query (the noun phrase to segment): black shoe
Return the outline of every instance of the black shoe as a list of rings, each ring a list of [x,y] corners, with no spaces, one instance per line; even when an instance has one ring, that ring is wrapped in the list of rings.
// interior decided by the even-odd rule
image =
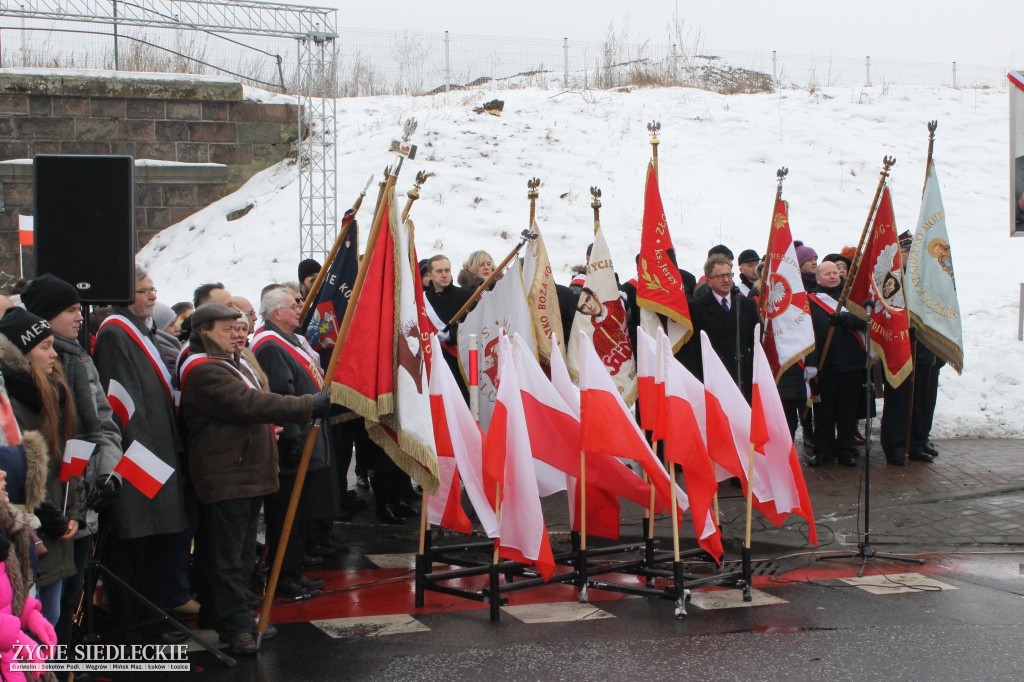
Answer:
[[[814,456],[807,460],[806,464],[810,467],[815,467],[820,466],[828,462],[830,458],[826,455],[820,454]]]
[[[389,525],[400,525],[404,523],[404,517],[397,514],[391,505],[385,505],[377,509],[376,515],[378,520],[383,523]]]
[[[348,551],[349,547],[344,543],[332,535],[320,544],[325,547],[331,548],[338,552],[344,551]]]
[[[858,464],[855,457],[845,457],[838,460],[840,465],[848,467],[854,467]]]
[[[292,581],[286,581],[278,584],[275,594],[276,596],[289,599],[299,600],[308,599],[312,597],[308,590],[299,583]]]
[[[406,518],[412,518],[420,516],[420,509],[411,506],[402,502],[396,502],[391,505],[396,515],[402,516]]]
[[[908,456],[911,461],[930,463],[934,461],[934,457],[928,454],[923,451],[911,451]]]
[[[252,634],[248,632],[244,632],[230,638],[229,650],[236,655],[253,655],[257,653],[259,649]]]
[[[365,475],[357,476],[356,487],[362,490],[369,490],[370,487],[368,479]]]
[[[306,556],[321,558],[332,556],[338,553],[338,549],[328,544],[318,544],[311,547],[306,550]]]
[[[907,464],[906,460],[903,456],[891,458],[887,456],[886,461],[887,465],[904,467],[908,465]]]
[[[303,576],[299,580],[299,584],[310,592],[319,592],[325,587],[325,581],[321,579],[313,579]]]
[[[940,453],[933,443],[929,442],[922,447],[923,452],[933,457],[938,457]]]
[[[341,495],[340,504],[341,509],[349,513],[353,513],[365,510],[367,507],[367,503],[358,497],[354,491],[346,491]]]
[[[307,552],[303,553],[302,564],[304,568],[315,568],[323,565],[325,561],[323,557],[311,555]]]

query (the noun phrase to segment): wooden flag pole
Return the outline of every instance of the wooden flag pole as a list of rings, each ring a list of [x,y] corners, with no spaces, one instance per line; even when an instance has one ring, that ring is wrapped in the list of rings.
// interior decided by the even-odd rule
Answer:
[[[530,203],[529,216],[529,229],[532,231],[535,222],[536,210],[536,204],[539,194],[539,188],[542,182],[537,178],[535,177],[527,181],[528,191],[528,198]]]
[[[754,465],[755,459],[755,453],[754,442],[749,442],[749,457],[747,475],[746,512],[746,524],[744,546],[748,551],[751,547],[751,528],[752,524]]]
[[[536,233],[532,233],[528,230],[523,230],[521,234],[521,240],[509,253],[495,269],[480,285],[473,294],[460,309],[448,322],[442,331],[448,331],[452,325],[458,324],[476,302],[494,281],[498,278],[527,242],[531,241],[537,237]]]
[[[422,171],[418,171],[416,175],[414,186],[407,192],[407,202],[401,214],[401,222],[403,225],[408,218],[413,204],[420,196],[420,190],[425,181],[435,174]]]
[[[676,483],[676,473],[675,462],[669,462],[669,469],[671,493],[670,495],[671,501],[671,511],[673,544],[673,558],[674,562],[680,562],[679,524],[682,518],[677,516]]]
[[[761,294],[759,302],[759,319],[764,320],[768,297],[764,295],[765,287],[765,279],[771,271],[773,245],[774,241],[776,208],[782,196],[783,183],[789,171],[787,167],[781,167],[776,171],[777,181],[777,191],[772,210],[772,217],[769,232],[768,240],[764,254],[764,263],[762,268],[761,285]],[[763,341],[767,324],[762,324],[760,341]]]
[[[332,264],[341,245],[345,240],[351,224],[354,220],[373,178],[371,174],[366,185],[355,201],[351,209],[343,218],[341,228],[331,248],[323,265],[317,275],[303,303],[299,319],[304,322],[300,329],[304,329],[308,324],[307,316],[312,306],[319,294],[320,289],[329,269]],[[381,192],[385,183],[381,182]],[[381,197],[378,196],[378,204]]]
[[[602,204],[601,201],[602,191],[598,188],[593,186],[589,188],[592,198],[591,206],[593,210],[594,222],[594,234],[596,235],[600,228],[600,209]]]
[[[885,156],[883,160],[883,168],[881,172],[879,182],[860,238],[855,256],[850,268],[836,308],[837,313],[841,310],[846,301],[851,287],[861,263],[863,247],[871,227],[871,223],[877,208],[880,197],[891,168],[895,163],[895,157]],[[830,326],[827,336],[818,360],[819,372],[824,366],[835,330],[835,326]]]
[[[648,123],[647,126],[647,130],[651,133],[650,142],[652,149],[652,161],[655,177],[657,178],[659,174],[658,163],[658,145],[661,143],[658,137],[661,127],[661,123],[655,120]]]
[[[320,421],[313,423],[309,429],[286,514],[274,561],[270,573],[257,627],[257,648],[261,644],[263,635],[269,621],[270,612],[279,579],[285,551],[289,540],[312,453],[320,428]],[[329,391],[332,381],[332,377],[343,347],[366,275],[382,224],[387,195],[394,187],[401,163],[393,174],[389,174],[382,191],[383,200],[377,205],[370,234],[367,239],[366,251],[360,263],[350,300],[338,332],[338,337],[325,376],[325,390]]]

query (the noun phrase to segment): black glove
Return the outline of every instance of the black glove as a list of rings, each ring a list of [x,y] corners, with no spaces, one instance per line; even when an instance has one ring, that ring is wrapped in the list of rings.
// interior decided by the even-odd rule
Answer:
[[[829,316],[829,324],[832,326],[845,326],[846,322],[845,317],[846,313],[837,313]]]
[[[58,539],[64,535],[68,530],[69,520],[54,504],[48,501],[44,501],[35,508],[34,513],[41,523],[39,531],[52,539]]]
[[[121,486],[118,480],[111,476],[95,486],[93,491],[93,495],[89,501],[88,506],[95,511],[99,512],[107,510],[115,506],[121,493]]]
[[[331,408],[331,401],[329,396],[325,394],[318,394],[313,396],[313,402],[312,417],[315,419],[325,418],[329,415]]]

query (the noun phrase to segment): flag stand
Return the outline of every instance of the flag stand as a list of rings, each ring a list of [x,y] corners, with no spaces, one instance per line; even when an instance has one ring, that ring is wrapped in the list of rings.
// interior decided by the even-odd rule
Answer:
[[[866,410],[864,456],[864,527],[863,540],[858,545],[857,551],[818,557],[817,560],[832,560],[850,558],[860,558],[861,562],[857,577],[863,577],[865,568],[869,561],[876,558],[891,561],[924,564],[924,559],[902,556],[894,554],[877,552],[871,543],[870,508],[870,463],[872,419],[870,410],[873,397],[871,375],[871,356],[868,352],[865,359],[864,382],[863,386]],[[867,320],[868,330],[870,327],[874,304],[873,300],[867,300],[863,305]]]

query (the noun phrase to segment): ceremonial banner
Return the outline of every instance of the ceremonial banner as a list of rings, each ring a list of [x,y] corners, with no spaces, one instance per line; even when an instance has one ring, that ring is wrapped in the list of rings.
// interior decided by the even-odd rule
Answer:
[[[766,257],[768,271],[764,273],[760,301],[765,328],[763,344],[764,350],[777,381],[784,371],[814,350],[814,335],[807,294],[804,289],[788,219],[788,206],[780,198],[776,203],[770,240],[770,250]]]
[[[535,221],[531,226],[531,231],[538,236],[526,244],[524,257],[522,278],[527,294],[527,299],[532,320],[537,353],[542,364],[549,365],[554,343],[551,338],[552,333],[557,340],[558,352],[564,353],[563,328],[555,283],[545,245],[538,226]]]
[[[845,305],[852,313],[865,320],[867,316],[862,304],[869,299],[875,303],[871,317],[870,344],[871,351],[881,358],[887,380],[891,386],[898,387],[913,369],[909,331],[909,319],[906,307],[902,265],[889,188],[884,187],[871,232],[864,247],[862,257]]]
[[[314,305],[310,309],[310,319],[302,326],[310,345],[320,356],[322,368],[327,369],[337,337],[338,331],[351,295],[358,269],[358,225],[353,218],[349,224],[344,240],[338,249],[318,292]]]
[[[961,374],[963,365],[963,349],[962,326],[950,247],[941,192],[933,162],[929,167],[923,194],[921,209],[907,263],[905,292],[910,321],[916,331],[916,339]]]
[[[479,384],[479,423],[485,432],[488,428],[498,389],[498,363],[497,352],[502,329],[508,334],[519,333],[534,353],[536,348],[529,308],[526,299],[519,269],[514,263],[495,284],[492,290],[484,294],[475,307],[458,327],[458,344],[461,367],[464,375],[468,377],[469,364],[469,334],[476,334],[479,346],[478,380]]]
[[[569,372],[577,377],[581,367],[580,353],[580,334],[584,334],[596,352],[611,378],[619,395],[628,406],[635,402],[637,391],[637,370],[627,329],[624,306],[619,294],[609,249],[600,228],[595,235],[584,287],[581,293],[576,314],[573,322],[567,357]]]
[[[668,319],[666,331],[675,353],[687,342],[692,334],[692,326],[688,304],[681,274],[677,266],[668,255],[669,249],[674,251],[660,194],[657,175],[652,162],[648,164],[640,251],[637,265],[638,271],[636,292],[637,304],[640,308],[640,325],[649,335],[654,336],[656,327],[660,326],[659,313]]]

